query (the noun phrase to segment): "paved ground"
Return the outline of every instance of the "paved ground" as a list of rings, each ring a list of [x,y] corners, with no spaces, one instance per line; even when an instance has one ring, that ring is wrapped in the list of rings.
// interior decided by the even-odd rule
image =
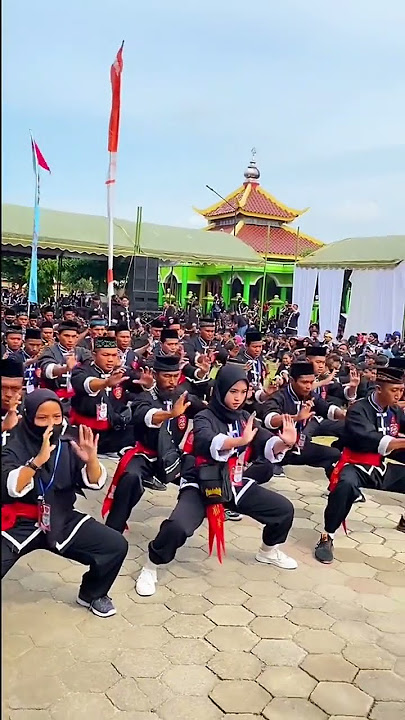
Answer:
[[[296,516],[288,547],[300,566],[295,572],[281,571],[254,563],[253,554],[259,543],[260,530],[249,518],[226,526],[227,557],[222,568],[215,557],[208,559],[206,526],[179,552],[177,561],[162,573],[159,589],[154,598],[140,599],[134,591],[134,579],[142,563],[147,545],[174,504],[175,489],[162,493],[147,493],[134,514],[129,533],[130,550],[124,568],[112,591],[119,615],[103,621],[74,604],[81,569],[79,565],[40,551],[21,561],[3,583],[3,720],[252,720],[261,716],[269,720],[361,720],[400,720],[405,718],[405,536],[393,530],[400,514],[399,496],[369,494],[366,505],[358,505],[348,521],[349,537],[338,533],[335,565],[324,568],[313,559],[312,553],[322,515],[326,482],[321,471],[288,467],[288,479],[279,480],[272,485],[294,500]],[[102,495],[82,505],[99,517]]]

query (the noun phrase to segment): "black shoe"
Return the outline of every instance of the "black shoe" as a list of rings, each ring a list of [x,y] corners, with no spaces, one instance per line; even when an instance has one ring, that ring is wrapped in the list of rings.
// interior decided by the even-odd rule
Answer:
[[[167,490],[167,486],[155,477],[145,479],[141,481],[144,487],[145,488],[158,491],[163,491]]]
[[[405,516],[403,515],[402,515],[397,526],[397,530],[405,533]]]
[[[323,533],[315,549],[315,558],[319,561],[324,564],[328,564],[332,563],[334,558],[333,553],[333,540],[327,533]]]
[[[116,610],[114,606],[110,597],[106,595],[100,598],[90,601],[90,602],[86,600],[79,594],[77,598],[77,603],[82,606],[87,608],[97,616],[105,618],[110,617],[116,614]]]
[[[235,511],[234,511],[227,509],[225,511],[225,520],[234,521],[240,521],[243,519],[243,515]]]
[[[283,467],[279,464],[273,464],[273,477],[285,478],[286,477]]]

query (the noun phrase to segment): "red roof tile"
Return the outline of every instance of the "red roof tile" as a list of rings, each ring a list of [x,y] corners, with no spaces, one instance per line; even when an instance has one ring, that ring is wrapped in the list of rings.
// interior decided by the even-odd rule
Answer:
[[[282,219],[286,221],[291,221],[299,216],[301,212],[288,207],[278,201],[268,193],[258,184],[252,184],[245,203],[239,205],[245,195],[246,185],[243,186],[228,197],[228,203],[223,202],[217,207],[213,206],[213,210],[200,211],[207,219],[219,217],[223,215],[228,215],[232,213],[230,205],[235,206],[239,213],[249,213],[261,216],[267,216]]]
[[[295,256],[298,249],[298,255],[300,256],[319,249],[320,245],[317,241],[311,239],[307,236],[299,235],[297,248],[297,237],[293,229],[289,230],[282,226],[278,227],[272,227],[270,231],[270,238],[268,250],[268,254],[280,256]],[[237,237],[242,240],[257,252],[262,254],[266,254],[267,238],[267,226],[250,225],[245,223],[237,234]],[[222,230],[229,233],[233,231],[233,225],[222,228],[210,228],[213,230]]]

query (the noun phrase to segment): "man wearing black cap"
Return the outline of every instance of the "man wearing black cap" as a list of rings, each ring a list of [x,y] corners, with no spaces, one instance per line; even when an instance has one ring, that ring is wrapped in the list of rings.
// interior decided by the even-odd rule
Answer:
[[[196,355],[207,355],[209,351],[215,349],[215,322],[211,317],[206,316],[200,319],[199,326],[199,333],[192,338],[189,338],[184,344],[186,354],[192,365],[196,365]]]
[[[31,328],[38,328],[39,326],[39,313],[36,311],[31,311],[30,310],[28,327]]]
[[[22,362],[17,359],[6,358],[0,360],[1,382],[1,398],[2,440],[3,446],[6,442],[8,434],[19,421],[18,407],[20,405],[23,387],[24,372]]]
[[[405,413],[397,406],[404,391],[404,372],[402,368],[390,367],[378,370],[375,392],[350,406],[345,420],[344,449],[340,459],[330,473],[329,495],[324,518],[324,530],[315,550],[315,556],[320,562],[328,564],[333,561],[333,540],[335,532],[346,519],[354,502],[361,496],[361,487],[405,493],[405,464],[400,465],[386,462],[387,457],[401,454],[403,463],[405,452]]]
[[[180,391],[179,385],[180,369],[178,355],[156,356],[154,363],[154,371],[156,383],[152,390],[142,393],[133,406],[133,420],[136,442],[135,447],[126,452],[118,466],[104,503],[102,512],[103,517],[108,514],[106,524],[123,533],[131,512],[142,496],[145,487],[156,490],[165,490],[167,481],[180,479],[181,465],[180,455],[190,430],[190,418],[205,406],[196,398]]]
[[[337,406],[331,405],[314,393],[312,389],[315,377],[313,364],[308,362],[296,362],[290,366],[290,382],[284,387],[273,394],[260,407],[260,415],[263,420],[265,427],[276,432],[281,428],[283,423],[282,416],[286,414],[291,415],[296,425],[297,435],[297,443],[285,456],[282,462],[283,465],[307,465],[327,469],[340,458],[340,451],[332,447],[323,446],[311,442],[308,436],[308,427],[310,422],[315,415],[325,418],[334,419],[342,419],[343,413]]]
[[[164,324],[160,319],[155,319],[151,323],[150,330],[150,334],[151,346],[153,350],[156,345],[160,342],[161,334]]]
[[[15,325],[16,317],[16,312],[14,308],[12,307],[7,307],[5,311],[4,318],[1,325],[1,330],[2,334],[5,334],[10,327],[14,325]]]
[[[26,331],[24,345],[19,351],[10,355],[11,358],[23,363],[24,373],[24,391],[28,393],[32,392],[35,388],[39,386],[41,371],[38,364],[40,354],[43,347],[43,343],[41,339],[41,332],[39,328],[30,328],[28,327]]]
[[[53,307],[50,305],[46,306],[44,306],[41,310],[42,316],[44,321],[53,323],[54,325],[55,321]]]
[[[99,317],[92,317],[89,322],[89,330],[84,333],[83,337],[78,339],[78,347],[82,347],[92,352],[94,348],[94,340],[99,337],[103,337],[106,333],[108,324],[106,319]]]
[[[22,328],[18,326],[9,326],[5,333],[5,341],[4,352],[3,356],[8,357],[8,356],[17,352],[20,352],[23,345],[23,337]]]
[[[262,334],[254,327],[247,329],[245,338],[246,348],[241,350],[238,356],[238,360],[248,366],[247,375],[250,385],[254,388],[255,391],[262,389],[266,374],[266,370],[262,355],[263,347],[263,343]]]
[[[70,380],[72,371],[77,363],[82,363],[92,358],[91,354],[87,349],[77,346],[79,334],[79,329],[76,322],[66,321],[58,325],[58,342],[45,348],[41,354],[39,364],[41,371],[41,385],[54,391],[61,399],[67,413],[70,407],[69,400],[73,394]]]
[[[71,425],[84,425],[91,428],[94,432],[99,434],[99,453],[104,454],[111,454],[116,453],[124,447],[132,446],[134,437],[131,425],[131,410],[128,404],[127,381],[132,379],[127,368],[117,367],[118,361],[117,344],[116,339],[104,336],[95,339],[93,357],[92,361],[74,367],[72,371],[71,382],[74,393],[71,402],[71,409],[69,417]]]

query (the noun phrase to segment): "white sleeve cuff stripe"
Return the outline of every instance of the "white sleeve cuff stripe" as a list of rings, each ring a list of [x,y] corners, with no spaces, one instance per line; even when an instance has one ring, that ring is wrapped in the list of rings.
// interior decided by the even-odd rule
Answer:
[[[94,397],[98,395],[100,391],[92,391],[90,387],[90,382],[96,378],[91,377],[87,377],[83,383],[83,387],[85,391],[89,396]]]
[[[228,436],[222,433],[221,433],[213,437],[210,447],[210,452],[212,459],[221,462],[226,462],[230,458],[233,453],[233,450],[225,451],[220,451],[226,439],[228,439]]]
[[[54,370],[56,363],[50,363],[46,366],[45,370],[45,374],[46,378],[51,380],[54,379],[55,379]]]
[[[334,420],[335,418],[335,411],[340,409],[335,405],[330,405],[328,409],[327,416],[328,419],[330,420]]]
[[[10,471],[8,475],[7,482],[7,490],[10,497],[16,498],[20,498],[24,496],[30,492],[34,487],[34,479],[32,478],[30,482],[19,492],[17,490],[17,483],[20,472],[24,466],[21,466]]]
[[[280,438],[276,436],[272,437],[274,438],[269,438],[266,443],[264,451],[265,458],[272,463],[277,463],[281,461],[284,457],[288,448],[285,450],[275,455],[273,451],[275,444],[279,442]]]
[[[377,451],[380,455],[384,456],[389,455],[390,451],[388,447],[390,443],[393,438],[389,435],[384,435],[381,439],[379,443]]]
[[[272,429],[272,430],[276,429],[272,424],[272,418],[279,415],[280,414],[275,412],[271,412],[267,414],[264,420],[264,424],[267,429]]]
[[[97,490],[102,489],[105,483],[107,477],[107,473],[106,468],[100,462],[101,474],[97,482],[98,483],[91,483],[88,478],[86,466],[83,467],[81,471],[82,477],[83,482],[86,487],[93,490]]]
[[[144,422],[147,427],[150,428],[156,429],[160,427],[164,423],[161,423],[157,425],[153,423],[153,418],[155,414],[159,412],[159,408],[152,408],[146,412],[144,419]]]

